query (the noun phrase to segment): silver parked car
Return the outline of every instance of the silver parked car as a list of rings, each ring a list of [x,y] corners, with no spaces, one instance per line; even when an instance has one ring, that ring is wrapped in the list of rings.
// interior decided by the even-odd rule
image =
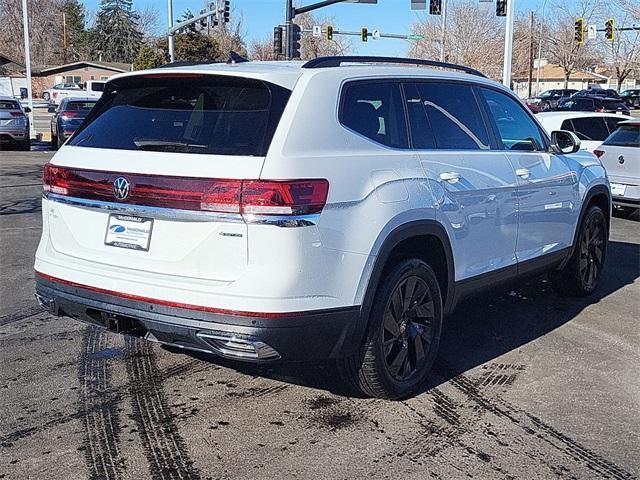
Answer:
[[[23,108],[18,100],[12,97],[6,96],[0,96],[0,149],[7,149],[7,147],[13,147],[19,150],[29,151],[30,147],[29,120],[26,114],[31,111],[28,107]]]

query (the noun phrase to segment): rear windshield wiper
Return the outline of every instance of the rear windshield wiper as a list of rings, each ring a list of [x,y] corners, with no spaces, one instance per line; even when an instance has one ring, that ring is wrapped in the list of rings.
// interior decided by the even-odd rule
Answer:
[[[192,144],[185,142],[169,141],[150,139],[139,139],[134,141],[134,143],[139,150],[176,151],[183,149],[207,149],[208,145],[196,144]]]

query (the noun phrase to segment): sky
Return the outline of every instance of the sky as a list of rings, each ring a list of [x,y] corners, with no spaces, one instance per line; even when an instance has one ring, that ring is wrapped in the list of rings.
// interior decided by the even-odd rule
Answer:
[[[338,4],[315,11],[316,15],[323,17],[333,17],[334,28],[355,31],[366,26],[371,31],[376,28],[385,33],[410,34],[410,25],[427,12],[423,11],[411,11],[410,6],[411,0],[378,0],[378,4]],[[243,30],[248,41],[270,37],[275,26],[284,22],[285,0],[231,0],[232,14],[243,14]],[[375,41],[370,38],[367,43],[361,42],[358,37],[352,37],[354,49],[357,54],[398,56],[406,54],[409,47],[407,40],[383,39]],[[203,0],[173,0],[174,18],[178,18],[184,10],[188,8],[197,13],[207,3]],[[134,8],[138,9],[151,4],[156,5],[164,22],[161,28],[166,29],[167,0],[134,0]],[[516,13],[540,10],[544,0],[515,0]],[[94,12],[99,7],[100,0],[85,0],[85,5]],[[306,5],[317,2],[316,0],[298,0],[297,5]],[[482,8],[495,9],[495,3],[483,3]]]

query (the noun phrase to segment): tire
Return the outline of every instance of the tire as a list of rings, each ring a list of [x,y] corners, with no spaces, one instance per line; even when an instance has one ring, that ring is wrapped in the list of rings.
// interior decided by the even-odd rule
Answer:
[[[542,110],[546,112],[551,110],[551,105],[548,103],[544,103],[542,107]]]
[[[369,318],[369,326],[364,343],[354,355],[337,361],[337,366],[343,380],[366,395],[386,399],[399,399],[407,397],[423,384],[429,373],[437,354],[442,326],[442,298],[437,278],[430,266],[420,259],[413,258],[400,261],[386,274],[378,287]]]
[[[58,148],[58,137],[53,134],[53,130],[51,130],[51,147],[53,150],[57,150]]]
[[[558,294],[565,296],[573,296],[580,297],[589,295],[597,289],[605,264],[608,239],[608,231],[605,216],[602,210],[596,206],[591,206],[585,215],[576,238],[575,248],[571,257],[562,270],[551,272],[549,278],[551,284]]]
[[[56,136],[56,149],[57,149],[61,148],[64,144],[64,141],[58,136]]]
[[[43,95],[43,100],[48,101],[50,100],[50,94],[48,92],[44,92]]]

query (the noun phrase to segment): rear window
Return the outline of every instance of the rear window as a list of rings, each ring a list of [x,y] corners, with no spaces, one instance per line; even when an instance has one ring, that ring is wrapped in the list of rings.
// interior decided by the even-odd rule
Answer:
[[[69,145],[99,148],[209,154],[262,156],[266,154],[278,123],[291,92],[285,88],[259,80],[233,77],[208,75],[176,75],[169,74],[157,77],[127,77],[110,82],[103,95],[79,132],[70,140]]]
[[[636,125],[621,125],[617,130],[608,137],[604,143],[604,145],[635,147],[640,148],[640,126]]]
[[[19,109],[19,107],[18,103],[14,101],[4,100],[0,100],[0,110],[15,110]]]
[[[88,102],[72,101],[66,103],[65,107],[65,111],[89,111],[95,106],[96,102]]]
[[[91,83],[91,90],[93,91],[100,92],[104,91],[105,85],[105,83],[101,82],[97,83]]]
[[[561,130],[567,130],[572,131],[577,135],[580,140],[591,141],[603,141],[609,134],[607,126],[602,117],[580,117],[569,120],[566,120],[562,123]]]

